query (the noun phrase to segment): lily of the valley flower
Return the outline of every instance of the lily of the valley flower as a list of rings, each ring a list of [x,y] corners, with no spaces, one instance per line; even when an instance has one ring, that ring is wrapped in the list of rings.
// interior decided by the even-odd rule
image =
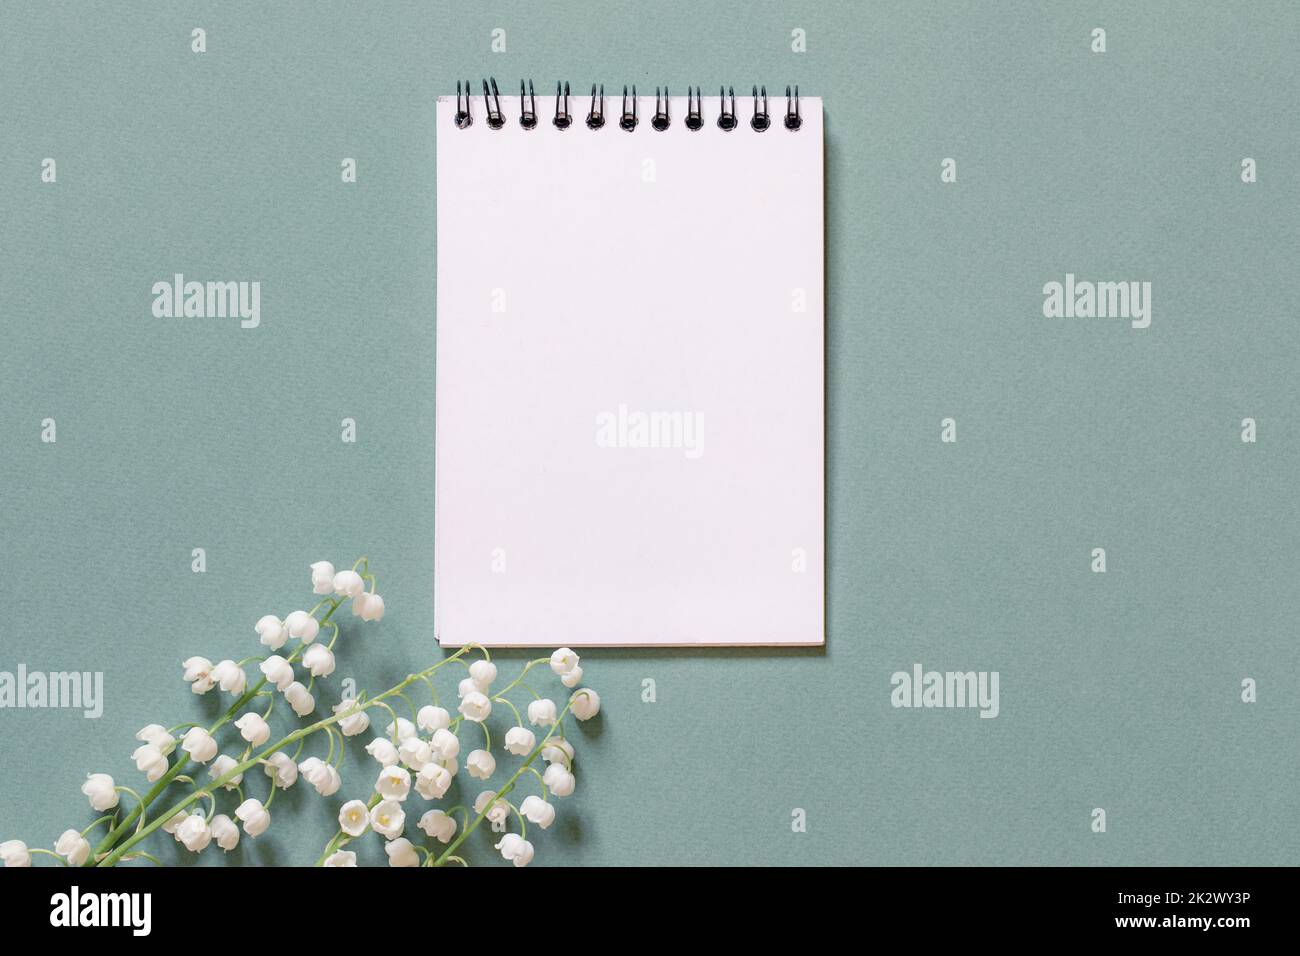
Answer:
[[[192,692],[196,694],[205,694],[215,685],[211,675],[213,666],[211,661],[201,656],[193,656],[183,662],[185,681],[190,682]]]
[[[477,749],[469,754],[466,761],[466,768],[471,777],[479,779],[486,779],[494,773],[496,768],[495,758],[487,750]]]
[[[315,677],[326,677],[333,673],[336,665],[335,656],[329,648],[322,644],[313,644],[305,652],[302,659],[303,666]]]
[[[217,743],[206,729],[197,726],[189,729],[184,736],[181,746],[191,758],[200,763],[206,763],[211,760],[217,755],[218,749]]]
[[[516,726],[509,729],[506,734],[504,746],[507,751],[517,756],[526,756],[536,746],[536,738],[532,731],[522,726]]]
[[[284,623],[277,616],[268,614],[260,618],[255,625],[255,630],[259,636],[260,643],[272,650],[278,650],[287,642],[289,635]]]
[[[375,791],[388,800],[403,801],[407,799],[411,785],[410,771],[398,766],[388,766],[382,768],[375,785]]]
[[[3,862],[5,867],[31,867],[31,854],[26,844],[19,840],[0,841],[0,858]]]
[[[237,847],[240,837],[239,827],[226,814],[217,814],[212,820],[209,827],[212,838],[220,848],[227,852]]]
[[[115,788],[114,780],[110,775],[98,773],[88,775],[87,779],[81,788],[81,792],[88,797],[91,808],[98,812],[103,812],[117,806],[119,802],[119,795]]]
[[[454,836],[457,828],[455,819],[442,810],[438,809],[431,809],[422,815],[417,825],[428,837],[437,839],[444,844],[449,843]]]
[[[62,833],[56,842],[54,848],[55,852],[66,859],[69,865],[78,867],[85,863],[90,853],[91,848],[89,843],[76,829],[68,829]]]
[[[356,571],[350,570],[344,570],[336,573],[333,579],[332,585],[335,593],[350,598],[354,598],[361,594],[364,588],[364,581]]]
[[[433,759],[433,751],[430,743],[417,736],[413,736],[402,741],[398,749],[399,756],[402,763],[413,770],[418,771]]]
[[[543,775],[543,783],[555,796],[564,797],[572,794],[576,786],[576,780],[573,774],[559,763],[551,763]]]
[[[370,718],[368,713],[360,708],[357,699],[347,699],[332,707],[335,715],[343,715],[336,725],[345,736],[355,736],[366,731],[370,725]]]
[[[245,671],[232,660],[227,659],[221,661],[213,667],[210,675],[212,680],[218,683],[222,691],[238,696],[243,694],[246,687],[247,679]]]
[[[417,734],[416,726],[408,719],[399,717],[396,721],[396,740],[399,744],[403,741]],[[391,740],[394,736],[394,723],[390,722],[385,729],[385,733]]]
[[[331,796],[338,791],[341,785],[341,777],[336,768],[316,757],[311,757],[299,764],[298,769],[303,778],[322,796]]]
[[[158,724],[149,724],[136,733],[135,738],[143,743],[154,746],[162,756],[167,756],[173,751],[176,744],[174,737],[163,727]]]
[[[144,744],[133,751],[132,758],[138,770],[146,775],[146,779],[152,783],[160,779],[166,772],[169,766],[167,758],[153,744]]]
[[[184,822],[188,815],[186,811],[178,811],[162,824],[163,831],[169,834],[174,835],[177,828]]]
[[[279,691],[283,692],[295,681],[295,675],[291,664],[284,657],[277,655],[271,655],[259,664],[259,668],[269,682],[275,686]]]
[[[457,736],[448,729],[438,729],[433,734],[430,740],[431,748],[440,759],[446,760],[454,758],[460,753],[460,742]]]
[[[597,693],[589,688],[583,688],[573,694],[570,702],[571,710],[578,720],[583,721],[590,719],[599,713],[600,705],[600,699]]]
[[[559,763],[567,769],[571,769],[575,753],[574,749],[567,739],[552,737],[542,749],[541,756],[546,763]]]
[[[550,658],[550,667],[555,674],[562,677],[571,672],[579,666],[579,657],[574,651],[567,647],[561,647],[554,651]]]
[[[376,737],[370,743],[366,745],[365,750],[378,762],[385,767],[394,765],[399,762],[399,753],[397,748],[388,737]]]
[[[233,725],[238,729],[242,738],[255,747],[260,747],[268,741],[270,736],[270,727],[266,721],[261,715],[254,712],[244,713]]]
[[[385,846],[385,852],[389,858],[390,867],[419,867],[419,857],[414,847],[409,840],[403,837],[388,842]]]
[[[384,599],[379,594],[362,592],[353,598],[351,608],[353,615],[359,617],[364,621],[377,621],[382,619],[385,609]]]
[[[251,838],[257,837],[269,827],[270,819],[270,814],[262,803],[256,799],[250,798],[239,805],[235,812],[235,816],[243,823],[244,832]]]
[[[554,725],[557,719],[557,712],[555,703],[551,700],[546,698],[532,700],[527,706],[527,715],[530,722],[537,726],[546,727]]]
[[[498,673],[497,666],[486,660],[476,660],[469,666],[469,675],[478,690],[486,694],[492,682],[496,679]]]
[[[354,851],[339,850],[326,859],[322,866],[332,868],[344,868],[357,866],[356,855]]]
[[[510,809],[507,802],[498,798],[497,792],[492,791],[484,791],[479,794],[474,803],[474,810],[476,814],[482,813],[486,810],[485,816],[489,823],[496,825],[505,823],[509,815]]]
[[[313,696],[301,682],[293,681],[284,691],[284,696],[296,714],[301,717],[311,713],[315,708],[315,700]]]
[[[274,784],[282,789],[289,789],[298,779],[298,768],[292,759],[282,751],[277,751],[264,760],[264,772],[273,779]]]
[[[360,800],[353,799],[348,801],[341,807],[338,818],[340,831],[354,838],[363,834],[369,825],[369,814],[365,803]]]
[[[419,709],[416,722],[419,729],[431,734],[440,729],[448,729],[450,722],[450,713],[440,706],[426,705]]]
[[[461,714],[467,719],[476,722],[482,722],[490,715],[492,707],[490,700],[482,693],[476,690],[465,695],[462,699],[458,709]]]
[[[330,594],[333,590],[333,581],[336,573],[333,564],[327,561],[318,561],[310,565],[313,593],[320,595]]]
[[[236,767],[239,763],[232,757],[224,754],[217,757],[212,763],[208,771],[209,775],[215,780],[219,779]],[[240,773],[225,782],[224,787],[227,791],[236,789],[242,781],[244,775]]]
[[[203,814],[196,812],[187,816],[174,833],[176,840],[181,843],[189,850],[193,852],[200,852],[207,847],[211,840],[212,836],[209,826]]]
[[[527,866],[532,860],[534,856],[534,849],[531,843],[515,833],[506,833],[495,846],[501,853],[504,859],[510,861],[517,867]]]
[[[519,809],[521,814],[531,822],[543,829],[549,828],[555,818],[556,814],[554,806],[548,802],[535,795],[529,795],[522,802]]]
[[[561,676],[561,681],[564,686],[568,688],[572,688],[578,685],[581,681],[583,674],[583,670],[580,666],[574,668],[568,673]]]
[[[320,627],[319,622],[306,611],[299,610],[291,613],[285,618],[285,627],[290,637],[301,640],[305,644],[309,644],[315,640],[319,633]]]
[[[444,767],[437,763],[430,762],[420,769],[416,777],[414,787],[417,793],[426,800],[432,800],[439,799],[444,796],[451,784],[453,775]]]
[[[370,819],[371,827],[378,833],[388,839],[393,839],[400,835],[404,827],[405,821],[405,814],[399,802],[391,799],[386,799],[375,805],[370,812]]]

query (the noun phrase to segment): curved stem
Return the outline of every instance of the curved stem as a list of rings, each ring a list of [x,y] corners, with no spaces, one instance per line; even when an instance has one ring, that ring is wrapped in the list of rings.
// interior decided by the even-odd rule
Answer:
[[[114,819],[117,814],[111,814],[100,817],[80,832],[81,836],[84,837],[97,826],[105,821],[110,821]]]
[[[525,773],[541,752],[559,724],[558,718],[556,724],[552,725],[546,736],[538,743],[532,752],[520,767],[495,795],[499,798],[510,792],[521,775]],[[447,848],[433,865],[439,866],[453,857],[454,852],[464,841],[482,822],[495,800],[488,802],[483,811],[479,813],[471,824],[463,829],[461,833]],[[560,720],[567,713],[572,704],[570,699],[560,716]]]
[[[148,807],[170,784],[175,776],[180,773],[189,760],[188,754],[178,750],[176,763],[159,779],[132,811],[127,814],[104,838],[94,849],[86,865],[113,847],[131,825],[139,818],[140,824],[135,832],[138,837],[144,824],[144,814]],[[240,710],[261,691],[267,682],[264,676],[232,704],[230,708],[209,729],[209,734],[213,733],[226,723],[233,719]],[[322,623],[329,620],[342,604],[342,598],[334,598],[331,608],[322,619]],[[176,726],[198,726],[195,722]],[[298,654],[296,650],[290,660]],[[160,819],[170,819],[170,815]]]
[[[332,726],[344,717],[341,713],[296,730],[249,759],[239,763],[225,774],[202,787],[191,792],[164,815],[160,816],[112,850],[97,866],[113,866],[128,850],[162,825],[166,821],[206,794],[260,763],[272,755],[324,728]],[[446,658],[419,674],[411,674],[402,682],[363,704],[358,705],[358,709],[365,710],[372,706],[383,706],[392,711],[385,699],[399,693],[415,681],[422,679],[421,674],[430,674],[455,659],[463,650],[454,656]]]

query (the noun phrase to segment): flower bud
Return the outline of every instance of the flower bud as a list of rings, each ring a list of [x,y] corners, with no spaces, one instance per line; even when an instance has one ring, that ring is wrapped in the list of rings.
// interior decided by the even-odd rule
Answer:
[[[117,806],[119,802],[119,795],[115,788],[114,780],[110,775],[98,773],[88,775],[86,782],[81,786],[81,792],[88,797],[92,809],[98,812],[103,812]]]
[[[334,566],[329,561],[318,561],[310,565],[313,593],[320,595],[332,593],[335,574]]]
[[[200,763],[206,763],[211,760],[217,755],[218,747],[216,742],[206,729],[197,726],[189,729],[184,736],[182,742],[182,748],[191,758]]]
[[[532,751],[536,744],[536,738],[532,731],[522,726],[514,726],[507,731],[504,745],[506,750],[514,755],[525,756]]]
[[[209,827],[212,838],[220,848],[227,852],[237,847],[240,837],[239,827],[225,813],[214,816]]]
[[[303,666],[307,668],[314,677],[327,677],[334,672],[336,664],[335,656],[329,648],[322,644],[313,644],[305,652],[302,659]]]
[[[239,805],[235,812],[236,817],[243,823],[244,832],[251,838],[257,837],[269,827],[270,819],[269,813],[261,802],[253,798],[249,798]]]
[[[596,692],[588,688],[584,688],[575,692],[571,697],[570,706],[573,713],[579,721],[585,721],[597,715],[600,708],[600,698]]]
[[[444,844],[449,843],[454,836],[457,828],[455,819],[442,810],[438,809],[431,809],[422,816],[417,825],[428,837],[437,839]]]
[[[352,598],[356,597],[364,590],[364,582],[358,573],[353,570],[345,570],[336,573],[332,582],[334,593]]]
[[[286,690],[294,681],[295,677],[292,666],[284,657],[277,655],[271,655],[259,664],[259,668],[269,682],[282,692]]]
[[[254,712],[244,714],[234,722],[234,726],[238,729],[242,738],[255,747],[261,747],[269,740],[270,730],[268,723],[261,715]]]
[[[497,767],[495,759],[488,750],[476,749],[469,754],[466,761],[466,768],[471,777],[479,779],[486,779],[492,775]]]
[[[293,681],[284,691],[285,698],[298,716],[303,717],[311,713],[315,708],[315,701],[313,696],[301,682]]]
[[[528,704],[527,713],[529,721],[535,725],[542,727],[552,726],[556,723],[557,717],[556,704],[549,699],[543,698],[533,700]]]
[[[314,616],[305,611],[299,610],[291,613],[285,618],[285,626],[290,637],[301,640],[305,644],[309,644],[315,640],[319,633],[320,627],[319,623]]]
[[[419,857],[414,847],[407,838],[397,838],[385,844],[385,851],[389,858],[390,867],[419,867]]]
[[[79,867],[86,861],[89,856],[91,848],[89,843],[76,829],[68,829],[62,833],[56,842],[54,848],[55,852],[66,859],[69,865]]]
[[[416,723],[421,730],[431,734],[437,730],[449,728],[450,720],[450,714],[443,707],[432,705],[425,705],[419,709]]]
[[[260,618],[255,625],[255,630],[259,636],[260,643],[272,650],[278,650],[287,642],[289,635],[284,623],[277,616],[268,614]]]
[[[203,694],[209,691],[214,685],[211,673],[213,666],[210,660],[199,656],[193,656],[183,662],[185,680],[191,683],[191,691],[196,694]]]
[[[554,806],[548,802],[535,795],[529,795],[522,802],[519,809],[521,814],[531,822],[543,829],[549,828],[555,818],[556,814]]]

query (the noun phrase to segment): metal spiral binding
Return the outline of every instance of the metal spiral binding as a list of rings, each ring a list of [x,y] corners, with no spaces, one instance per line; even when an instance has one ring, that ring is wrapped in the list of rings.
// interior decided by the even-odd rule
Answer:
[[[472,124],[471,104],[472,88],[468,80],[466,80],[463,101],[462,96],[461,82],[457,80],[457,107],[454,119],[455,125],[460,129],[466,128]]]
[[[651,126],[658,131],[663,131],[668,129],[670,125],[669,108],[669,98],[668,89],[665,84],[661,100],[659,87],[656,87],[656,111]]]
[[[597,87],[593,83],[591,95],[591,105],[586,122],[589,129],[597,130],[603,127],[605,122],[604,115],[604,91],[603,84],[600,85],[598,101],[597,96]]]
[[[765,85],[762,89],[761,93],[763,104],[761,112],[758,105],[760,93],[759,87],[755,86],[753,90],[753,116],[751,120],[751,128],[758,132],[766,131],[770,125],[770,120],[768,112],[768,102]]]
[[[569,100],[570,90],[568,82],[564,82],[562,95],[563,109],[561,111],[561,83],[557,80],[557,88],[555,110],[555,115],[553,121],[554,126],[560,130],[567,130],[573,121],[569,113]]]
[[[524,106],[525,96],[524,81],[521,80],[520,109],[521,107],[520,126],[527,130],[533,130],[537,125],[536,102],[531,79],[527,84],[527,95],[529,102],[528,108]]]
[[[505,118],[500,108],[499,95],[496,80],[491,78],[491,99],[489,99],[489,80],[483,80],[483,95],[488,126],[494,130],[499,130],[505,123]]]
[[[487,124],[492,131],[502,129],[507,121],[501,109],[499,89],[495,78],[484,78],[481,83]],[[532,131],[539,125],[533,81],[520,80],[520,127]],[[772,126],[766,86],[754,85],[752,89],[753,108],[750,126],[755,132],[764,132]],[[453,121],[458,129],[465,129],[473,124],[471,81],[456,82],[456,108]],[[739,127],[734,87],[721,86],[720,91],[720,110],[716,125],[725,132],[731,132]],[[557,81],[553,126],[562,131],[572,127],[574,118],[570,110],[570,83]],[[618,127],[632,133],[639,124],[636,87],[624,85]],[[692,132],[699,131],[705,124],[700,86],[688,86],[685,127]],[[586,119],[586,126],[595,132],[606,125],[604,86],[592,83],[591,102]],[[655,112],[650,124],[655,131],[667,131],[671,125],[668,86],[655,87]],[[786,130],[793,132],[802,128],[798,85],[786,87],[786,108],[783,123]]]
[[[688,92],[687,117],[685,121],[686,127],[692,131],[698,131],[703,125],[701,89],[696,85],[693,102],[689,85]]]
[[[721,109],[717,124],[719,128],[725,132],[729,132],[735,129],[738,124],[736,113],[734,89],[730,90],[731,99],[730,110],[726,108],[726,97],[725,92],[720,86],[720,93]]]
[[[631,110],[628,109],[628,89],[626,84],[623,89],[622,112],[619,124],[621,129],[629,132],[634,131],[638,123],[636,87],[634,83],[631,89]]]
[[[786,92],[787,102],[787,109],[784,124],[786,129],[792,131],[796,131],[801,127],[802,123],[799,108],[799,99],[798,86],[794,85],[793,106],[791,106],[791,93],[790,86],[787,86]]]

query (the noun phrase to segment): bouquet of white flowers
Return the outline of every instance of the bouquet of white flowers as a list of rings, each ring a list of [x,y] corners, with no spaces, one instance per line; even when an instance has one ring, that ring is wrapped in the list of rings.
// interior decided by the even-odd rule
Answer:
[[[67,829],[52,849],[30,848],[20,840],[0,841],[0,857],[6,866],[30,866],[33,853],[51,856],[68,866],[109,866],[139,858],[159,863],[143,843],[160,829],[195,854],[214,843],[226,852],[268,830],[275,794],[302,779],[323,797],[332,797],[344,787],[340,772],[345,740],[368,732],[373,712],[382,711],[390,721],[364,748],[380,767],[371,792],[341,804],[338,830],[315,862],[319,866],[356,866],[356,853],[345,848],[371,830],[381,838],[391,866],[440,866],[451,861],[465,866],[456,849],[485,819],[500,836],[495,849],[516,866],[526,866],[535,856],[526,825],[548,828],[557,816],[552,800],[575,792],[574,749],[563,731],[567,714],[585,721],[599,713],[600,697],[588,687],[571,692],[562,710],[522,682],[532,668],[546,663],[567,689],[576,687],[583,677],[578,655],[566,647],[526,663],[518,676],[496,692],[491,689],[499,674],[486,649],[470,644],[376,696],[358,693],[331,706],[332,716],[319,717],[316,684],[333,674],[340,627],[333,617],[346,600],[361,621],[379,621],[386,611],[365,557],[343,571],[324,561],[310,565],[313,591],[322,598],[310,609],[260,617],[254,628],[269,653],[237,661],[191,657],[184,662],[184,678],[198,695],[218,688],[235,700],[214,724],[148,725],[139,731],[132,759],[152,786],[143,796],[105,773],[91,773],[81,788],[100,817],[83,830]],[[487,719],[496,704],[508,708],[516,722],[505,734],[503,751],[523,760],[501,788],[481,792],[471,807],[427,808],[408,837],[407,800],[413,790],[425,802],[443,799],[460,768],[461,730],[476,724],[484,745],[464,756],[464,769],[473,778],[486,780],[497,770]],[[433,676],[448,664],[466,667],[455,717],[440,704]],[[304,725],[272,742],[271,716],[280,698]],[[261,766],[269,780],[264,800],[245,793],[245,774]],[[539,790],[516,804],[510,799],[521,779],[531,772]],[[526,721],[508,695],[519,688],[530,694]],[[302,756],[309,741],[324,734],[324,756]],[[103,824],[109,831],[92,848],[90,835]],[[432,703],[417,707],[412,694],[428,692]],[[127,813],[119,805],[123,793],[134,801]],[[260,677],[250,685],[247,669],[255,664]],[[543,773],[532,765],[539,757],[547,766]],[[208,782],[195,779],[204,765]],[[222,736],[233,749],[223,754]],[[409,709],[409,719],[394,707]]]

